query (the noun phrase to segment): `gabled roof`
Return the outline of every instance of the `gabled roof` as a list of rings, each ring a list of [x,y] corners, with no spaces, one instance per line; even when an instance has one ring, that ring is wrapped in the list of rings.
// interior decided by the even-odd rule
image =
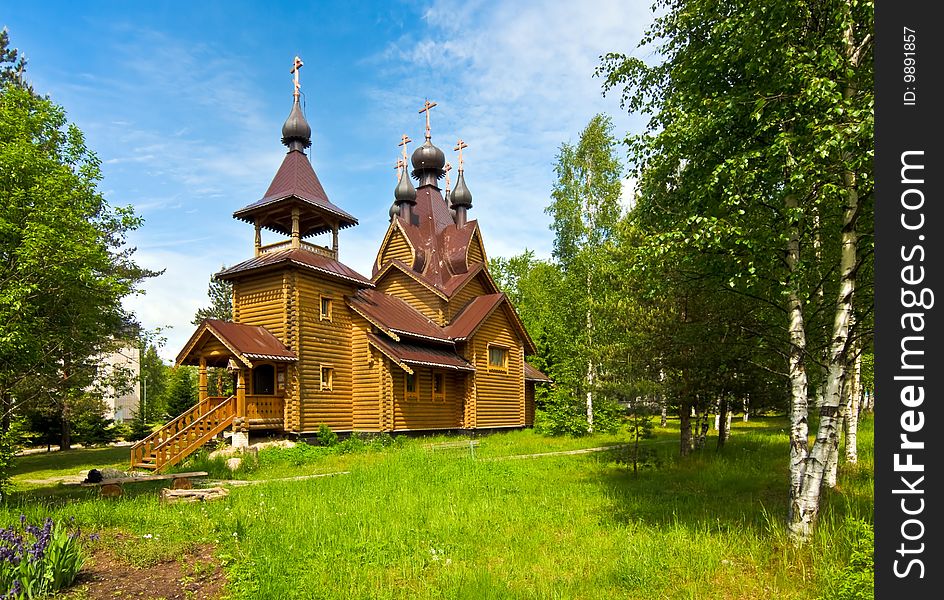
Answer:
[[[373,334],[368,334],[368,339],[371,344],[409,373],[413,372],[410,366],[428,366],[470,372],[476,371],[473,366],[455,352],[454,347],[442,347],[436,348],[394,341],[382,338]]]
[[[441,327],[421,314],[400,298],[373,290],[360,290],[353,296],[346,297],[348,306],[393,339],[399,341],[401,335],[452,344],[450,340]]]
[[[274,252],[268,252],[223,270],[215,275],[216,279],[226,280],[233,279],[240,275],[250,272],[269,268],[287,263],[317,272],[344,281],[367,287],[373,287],[373,283],[368,279],[343,263],[313,252],[302,249],[290,249]]]
[[[472,336],[498,307],[503,306],[512,326],[516,328],[524,344],[526,354],[536,354],[536,347],[519,317],[507,297],[502,293],[479,296],[472,300],[445,329],[448,336],[455,341],[463,341]]]
[[[525,381],[529,381],[537,383],[551,383],[553,380],[525,361],[524,366],[524,377]]]
[[[292,222],[291,211],[293,207],[301,207],[300,224],[300,236],[304,237],[332,230],[332,225],[336,222],[340,229],[358,224],[357,219],[330,202],[306,155],[297,149],[288,152],[263,198],[235,212],[232,216],[247,222],[252,222],[258,218],[261,226],[286,235],[291,235]]]
[[[297,362],[297,355],[288,348],[264,327],[248,325],[213,319],[206,319],[199,326],[176,359],[176,364],[199,364],[198,350],[210,339],[214,339],[221,343],[233,357],[239,360],[249,367],[253,367],[253,361]],[[212,357],[209,362],[227,364],[229,356]]]

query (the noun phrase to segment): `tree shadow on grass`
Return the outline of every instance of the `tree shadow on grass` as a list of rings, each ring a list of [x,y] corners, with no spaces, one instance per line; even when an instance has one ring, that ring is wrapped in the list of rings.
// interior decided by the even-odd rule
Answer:
[[[640,444],[641,449],[652,454],[648,462],[656,465],[644,467],[633,475],[631,448],[602,452],[593,456],[600,468],[591,477],[600,478],[615,506],[615,510],[609,509],[608,517],[623,525],[641,522],[656,525],[681,525],[692,530],[770,532],[771,523],[783,522],[788,509],[788,438],[781,425],[775,422],[735,429],[722,451],[716,449],[716,438],[707,438],[706,447],[686,457],[678,457],[678,444]],[[858,517],[871,514],[870,475],[865,468],[842,475],[840,491],[831,491],[823,496],[834,518],[843,518],[847,514]]]

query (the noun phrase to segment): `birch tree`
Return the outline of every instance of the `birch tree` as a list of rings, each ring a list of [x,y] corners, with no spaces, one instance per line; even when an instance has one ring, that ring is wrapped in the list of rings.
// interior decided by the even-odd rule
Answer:
[[[633,165],[641,179],[641,214],[657,234],[655,252],[683,254],[689,266],[703,275],[706,286],[723,287],[781,314],[780,326],[758,334],[783,355],[790,389],[790,534],[800,544],[810,538],[818,511],[820,493],[830,460],[838,447],[842,388],[848,376],[851,345],[850,324],[856,303],[871,305],[871,292],[857,293],[858,274],[871,255],[859,232],[871,230],[873,117],[872,58],[873,7],[870,1],[739,0],[723,4],[704,0],[662,1],[666,15],[657,18],[641,44],[656,44],[664,61],[652,66],[622,54],[607,55],[597,73],[605,78],[605,89],[620,89],[625,108],[650,115],[650,133],[629,139]],[[825,371],[816,442],[809,446],[810,370],[814,363]]]

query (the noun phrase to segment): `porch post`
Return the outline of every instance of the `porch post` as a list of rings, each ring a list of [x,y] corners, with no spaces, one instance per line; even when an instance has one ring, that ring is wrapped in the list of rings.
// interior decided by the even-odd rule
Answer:
[[[254,239],[254,255],[258,257],[261,253],[261,227],[258,221],[254,221],[255,234]]]
[[[339,259],[338,258],[338,225],[334,224],[332,231],[333,232],[332,247],[333,252],[335,260]]]
[[[297,208],[292,208],[292,223],[291,246],[294,250],[300,248],[300,227],[299,223],[300,215],[300,210]]]
[[[205,357],[200,356],[199,361],[198,397],[200,403],[205,402],[208,396],[207,366]]]
[[[248,447],[249,443],[248,429],[246,421],[246,370],[243,366],[238,369],[236,392],[236,413],[233,423],[233,430],[232,445],[237,448],[244,448]]]

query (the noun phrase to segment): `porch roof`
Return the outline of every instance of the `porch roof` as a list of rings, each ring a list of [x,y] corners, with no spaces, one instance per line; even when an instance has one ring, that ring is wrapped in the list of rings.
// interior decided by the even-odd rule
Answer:
[[[235,358],[248,367],[253,367],[253,361],[297,362],[297,355],[286,347],[271,332],[260,326],[253,326],[213,319],[206,319],[200,325],[177,357],[176,365],[198,365],[201,356],[206,359],[208,366],[226,366],[230,358]]]

